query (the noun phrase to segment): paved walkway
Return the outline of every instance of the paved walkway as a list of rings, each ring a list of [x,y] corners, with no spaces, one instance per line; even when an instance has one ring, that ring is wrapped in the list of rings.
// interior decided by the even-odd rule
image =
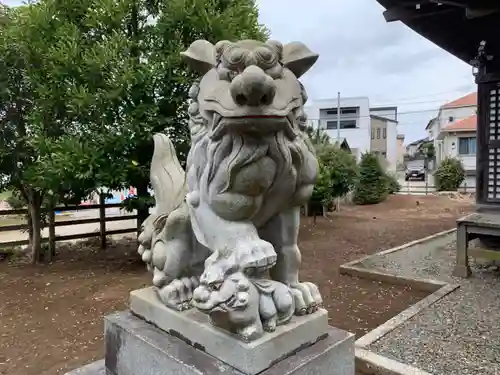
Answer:
[[[455,233],[431,242],[368,260],[362,263],[365,267],[404,276],[441,280],[461,284],[458,289],[424,310],[408,321],[373,344],[370,349],[379,354],[422,369],[437,375],[500,375],[500,273],[497,266],[473,265],[473,276],[467,279],[451,277],[455,254]]]

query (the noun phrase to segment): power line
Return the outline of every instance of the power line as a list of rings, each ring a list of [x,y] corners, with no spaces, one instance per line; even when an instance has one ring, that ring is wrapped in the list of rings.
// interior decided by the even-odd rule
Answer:
[[[460,90],[448,90],[450,91],[445,91],[432,94],[428,94],[410,97],[403,98],[397,99],[393,99],[385,101],[382,101],[382,103],[388,103],[396,101],[404,101],[416,99],[420,99],[421,98],[434,96],[446,94],[455,93],[458,91],[462,91]],[[375,96],[377,95],[372,95]]]

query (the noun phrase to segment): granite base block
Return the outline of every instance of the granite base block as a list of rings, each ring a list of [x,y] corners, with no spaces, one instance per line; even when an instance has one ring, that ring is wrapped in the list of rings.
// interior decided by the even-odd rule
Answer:
[[[160,301],[154,288],[150,287],[131,292],[130,298],[130,308],[133,313],[156,326],[167,333],[180,338],[189,344],[247,374],[256,374],[268,368],[278,361],[303,348],[311,345],[325,337],[328,330],[328,314],[326,310],[321,309],[313,314],[293,318],[288,324],[277,327],[275,332],[266,334],[261,338],[247,343],[230,333],[214,326],[208,321],[208,316],[195,309],[180,312],[167,307]]]
[[[105,367],[109,375],[168,375],[172,374],[189,375],[200,375],[204,374],[217,375],[245,375],[254,374],[239,370],[203,351],[200,347],[196,348],[179,338],[166,333],[153,325],[127,311],[105,317],[105,338],[106,346]],[[290,353],[288,357],[282,358],[260,373],[260,375],[308,375],[312,374],[339,375],[354,375],[355,371],[354,335],[338,329],[331,327],[326,331],[327,335],[315,343],[294,353]]]

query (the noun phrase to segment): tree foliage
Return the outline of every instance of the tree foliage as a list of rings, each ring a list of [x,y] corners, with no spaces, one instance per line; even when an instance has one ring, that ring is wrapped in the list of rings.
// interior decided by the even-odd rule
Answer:
[[[320,164],[326,167],[328,182],[328,199],[332,200],[338,197],[342,197],[349,193],[355,185],[358,173],[358,169],[355,156],[349,152],[340,148],[336,145],[329,145],[324,147],[318,152],[317,156]]]
[[[396,175],[388,172],[386,172],[385,175],[385,183],[386,189],[388,194],[394,194],[400,191],[401,189],[401,185],[398,180]]]
[[[434,177],[437,191],[457,191],[458,189],[465,179],[465,170],[463,164],[460,159],[454,158],[445,158],[441,163],[434,173]]]
[[[102,186],[111,189],[134,185],[143,199],[135,206],[143,209],[152,203],[147,190],[149,182],[149,168],[153,150],[152,135],[157,132],[166,132],[175,144],[181,160],[186,157],[189,144],[187,121],[187,92],[196,76],[185,69],[179,54],[196,39],[201,38],[214,42],[222,39],[267,38],[268,31],[258,23],[258,13],[253,0],[80,0],[41,0],[36,3],[15,8],[0,7],[0,188],[13,187],[27,203],[33,225],[32,248],[40,250],[41,208],[43,201],[52,206],[56,201],[76,202]]]
[[[363,154],[359,166],[359,179],[354,192],[354,203],[362,205],[379,203],[386,199],[387,195],[386,175],[380,164],[378,156],[373,153],[368,152]]]
[[[331,145],[331,140],[327,133],[322,129],[318,126],[314,126],[314,122],[311,122],[304,127],[303,131],[308,137],[311,141],[315,148],[318,153],[323,147]]]

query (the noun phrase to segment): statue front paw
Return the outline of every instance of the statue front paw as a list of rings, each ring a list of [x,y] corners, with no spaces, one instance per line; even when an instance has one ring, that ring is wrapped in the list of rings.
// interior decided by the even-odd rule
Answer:
[[[181,311],[191,308],[191,300],[193,295],[193,291],[198,285],[198,277],[183,277],[185,278],[176,279],[170,282],[169,284],[162,288],[158,289],[158,295],[161,301],[167,306],[174,309]]]
[[[273,246],[269,242],[259,239],[238,243],[234,250],[233,256],[231,257],[240,270],[252,270],[261,271],[273,267],[276,263],[277,255]]]
[[[303,282],[290,285],[290,289],[295,301],[295,315],[301,315],[310,314],[318,310],[322,305],[322,299],[318,288],[315,284],[308,282]]]

